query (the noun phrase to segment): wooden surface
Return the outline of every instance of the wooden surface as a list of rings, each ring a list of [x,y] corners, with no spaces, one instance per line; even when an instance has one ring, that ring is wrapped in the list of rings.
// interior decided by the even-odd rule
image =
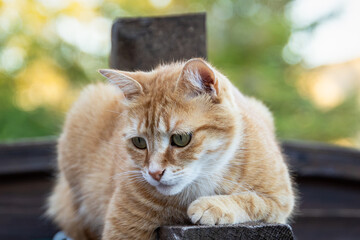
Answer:
[[[49,173],[54,167],[55,161],[49,161],[49,157],[55,158],[54,154],[56,146],[54,138],[44,138],[46,139],[31,141],[33,142],[20,142],[8,144],[4,143],[0,145],[0,165],[1,163],[0,172],[0,176],[10,175],[15,174],[22,174],[38,172]]]
[[[283,144],[284,152],[290,160],[292,166],[296,172],[302,176],[308,176],[327,177],[343,179],[358,180],[360,181],[360,160],[359,151],[355,149],[346,148],[314,142],[288,141]]]
[[[41,239],[48,239],[56,233],[56,228],[46,219],[43,216],[45,209],[45,197],[49,194],[52,184],[52,179],[49,174],[32,173],[32,174],[9,176],[0,176],[0,240],[18,240]],[[3,166],[1,160],[0,168]]]

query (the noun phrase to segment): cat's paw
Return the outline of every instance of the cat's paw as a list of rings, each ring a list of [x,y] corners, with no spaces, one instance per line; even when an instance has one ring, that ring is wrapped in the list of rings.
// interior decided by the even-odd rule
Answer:
[[[232,224],[236,223],[235,215],[234,211],[232,211],[227,207],[225,202],[222,201],[221,197],[217,196],[211,197],[202,197],[192,202],[188,208],[187,213],[189,217],[194,224],[197,223],[206,225],[225,224]]]

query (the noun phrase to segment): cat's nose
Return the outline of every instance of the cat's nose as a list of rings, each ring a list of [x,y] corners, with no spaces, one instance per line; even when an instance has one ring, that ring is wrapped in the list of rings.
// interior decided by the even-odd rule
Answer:
[[[160,180],[163,175],[165,171],[165,169],[156,171],[153,172],[149,171],[150,176],[155,180],[157,181],[161,181]]]

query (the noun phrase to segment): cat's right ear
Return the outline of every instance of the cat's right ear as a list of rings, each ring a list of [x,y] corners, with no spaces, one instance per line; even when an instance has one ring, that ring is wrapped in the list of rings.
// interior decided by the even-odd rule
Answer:
[[[101,69],[100,68],[99,73],[106,77],[109,81],[110,83],[118,87],[122,91],[124,95],[127,100],[132,100],[139,96],[143,94],[143,88],[139,82],[132,78],[133,74],[135,73],[109,69]]]
[[[198,58],[193,58],[195,59],[191,59],[185,63],[180,76],[177,81],[176,88],[179,88],[185,90],[189,96],[196,96],[200,94],[206,94],[210,95],[213,100],[217,102],[219,98],[220,89],[218,80],[214,71],[211,66],[202,59]]]

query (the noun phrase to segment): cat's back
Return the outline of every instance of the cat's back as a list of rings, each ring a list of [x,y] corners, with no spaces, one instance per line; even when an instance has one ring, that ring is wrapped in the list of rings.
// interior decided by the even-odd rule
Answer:
[[[121,128],[121,114],[123,107],[120,102],[123,97],[121,93],[116,87],[102,83],[98,83],[87,86],[81,93],[79,97],[70,110],[67,115],[64,127],[58,143],[58,162],[60,170],[64,172],[67,179],[70,183],[76,185],[93,177],[95,184],[99,179],[106,178],[111,174],[113,153],[110,142],[118,126]]]
[[[231,85],[233,90],[232,92],[233,94],[238,107],[241,109],[242,114],[246,116],[246,120],[248,120],[252,122],[252,123],[256,123],[257,127],[261,127],[262,129],[262,133],[265,129],[265,131],[272,135],[275,131],[274,122],[273,116],[268,107],[265,105],[260,101],[252,97],[246,96],[240,93],[240,92],[235,86]]]
[[[82,92],[71,108],[67,115],[62,133],[58,141],[58,164],[60,172],[58,188],[62,190],[54,193],[49,201],[50,206],[49,215],[61,219],[70,211],[74,219],[79,217],[81,224],[84,224],[99,234],[101,230],[104,219],[107,206],[113,191],[113,187],[111,179],[114,167],[112,160],[114,154],[111,148],[110,142],[117,126],[122,122],[118,120],[124,106],[120,103],[123,96],[119,90],[114,86],[102,83],[88,85]],[[67,212],[63,211],[65,204]],[[62,220],[58,220],[61,225],[63,220]]]
[[[111,135],[116,125],[117,120],[122,112],[122,106],[120,103],[123,97],[120,91],[114,86],[102,83],[95,84],[92,84],[86,87],[81,93],[79,97],[73,105],[67,115],[62,135],[60,141],[65,138],[69,141],[75,141],[74,144],[69,145],[73,147],[79,147],[83,149],[87,147],[94,147],[99,145],[103,141],[107,140]]]

